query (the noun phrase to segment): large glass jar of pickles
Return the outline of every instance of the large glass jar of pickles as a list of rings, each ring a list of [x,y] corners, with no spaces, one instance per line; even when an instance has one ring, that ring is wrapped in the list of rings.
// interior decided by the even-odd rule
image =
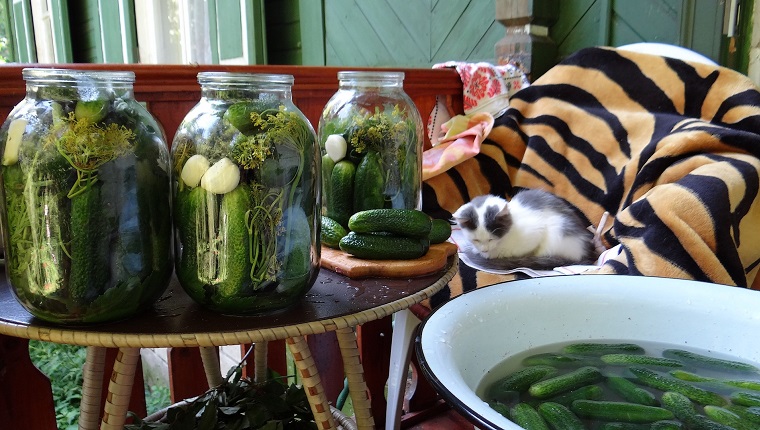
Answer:
[[[0,168],[2,222],[7,276],[19,301],[37,318],[56,323],[91,323],[117,320],[129,316],[150,305],[165,290],[172,272],[170,155],[162,129],[148,111],[133,98],[133,72],[29,68],[23,70],[27,93],[25,99],[14,108],[0,130],[2,161]]]
[[[421,157],[423,133],[421,117],[413,102],[403,90],[404,73],[400,72],[343,71],[338,73],[339,88],[326,105],[319,122],[318,132],[322,158],[322,214],[347,227],[350,215],[363,210],[385,208],[420,209],[421,201]]]
[[[201,100],[185,117],[173,140],[172,155],[176,181],[174,195],[176,254],[175,261],[177,277],[186,291],[193,299],[210,309],[226,314],[256,314],[282,309],[297,302],[312,286],[319,269],[320,255],[318,236],[319,214],[319,159],[315,133],[309,122],[293,103],[291,95],[293,76],[219,72],[202,72],[197,76],[201,87]]]

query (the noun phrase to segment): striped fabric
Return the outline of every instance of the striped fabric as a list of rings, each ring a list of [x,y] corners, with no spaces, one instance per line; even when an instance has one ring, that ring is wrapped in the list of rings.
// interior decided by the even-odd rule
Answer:
[[[595,227],[606,210],[611,216],[603,229],[604,246],[622,245],[622,253],[605,263],[598,272],[682,278],[746,287],[760,288],[760,197],[760,92],[746,76],[725,68],[608,48],[589,48],[577,52],[512,97],[510,110],[497,119],[478,156],[426,181],[423,187],[423,210],[436,217],[448,218],[464,202],[478,195],[490,193],[509,197],[521,188],[543,188],[571,202],[586,218]],[[466,290],[494,282],[460,276],[454,289],[434,301],[441,301]]]

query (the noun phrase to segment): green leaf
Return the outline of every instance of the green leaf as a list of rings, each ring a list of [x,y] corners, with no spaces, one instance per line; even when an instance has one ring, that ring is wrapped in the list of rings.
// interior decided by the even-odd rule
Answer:
[[[201,414],[200,418],[198,421],[198,430],[213,430],[217,422],[217,409],[213,406],[206,406]]]

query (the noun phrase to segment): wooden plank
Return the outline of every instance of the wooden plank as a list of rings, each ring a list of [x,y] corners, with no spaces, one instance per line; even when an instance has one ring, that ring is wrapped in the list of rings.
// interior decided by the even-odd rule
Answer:
[[[431,11],[431,33],[430,48],[431,58],[436,58],[437,54],[443,50],[442,46],[450,35],[459,35],[454,32],[455,25],[460,21],[462,15],[472,1],[448,0],[439,0],[435,5]],[[493,10],[491,16],[493,19]]]
[[[671,3],[661,0],[641,0],[637,2],[621,1],[614,1],[612,19],[610,23],[610,32],[609,45],[618,46],[629,42],[621,39],[617,34],[622,34],[623,27],[628,26],[633,33],[639,35],[642,40],[654,41],[662,43],[678,44],[683,11],[679,3],[677,8]]]
[[[35,367],[29,356],[29,340],[0,335],[0,422],[6,429],[57,429],[51,385],[49,379]]]
[[[368,34],[370,30],[376,34],[378,39],[388,54],[386,64],[401,64],[416,65],[421,63],[419,59],[424,58],[426,64],[428,56],[426,42],[422,47],[418,45],[419,37],[415,36],[415,24],[407,27],[387,1],[375,1],[367,2],[357,2],[358,8],[367,19],[369,26],[365,29]],[[406,10],[399,5],[398,7],[402,15],[411,16],[414,12],[413,7]],[[416,27],[420,27],[420,22],[427,22],[424,15],[416,15]]]
[[[484,36],[489,27],[494,21],[494,4],[480,1],[470,1],[433,56],[435,61],[457,60],[464,61],[469,59],[474,47]],[[491,58],[496,58],[494,53]]]
[[[197,347],[174,347],[167,350],[167,357],[169,372],[169,385],[171,396],[171,402],[173,403],[202,394],[209,388],[199,350]]]
[[[325,0],[325,15],[326,41],[329,47],[326,63],[330,65],[372,65],[380,63],[379,59],[390,57],[382,43],[374,32],[366,31],[370,26],[368,21],[353,0]],[[334,51],[334,56],[328,55]]]
[[[550,36],[558,45],[563,43],[570,35],[584,17],[589,13],[594,14],[590,9],[596,4],[596,0],[565,0],[559,2],[559,20],[550,28]]]
[[[390,347],[392,335],[392,317],[388,316],[379,320],[369,322],[357,327],[357,337],[363,369],[365,370],[365,379],[370,396],[372,413],[377,427],[382,429],[385,419],[386,402],[384,392],[390,365]]]
[[[301,39],[301,60],[300,64],[307,65],[316,65],[320,66],[326,64],[325,43],[324,15],[323,2],[311,0],[299,0],[299,19]]]

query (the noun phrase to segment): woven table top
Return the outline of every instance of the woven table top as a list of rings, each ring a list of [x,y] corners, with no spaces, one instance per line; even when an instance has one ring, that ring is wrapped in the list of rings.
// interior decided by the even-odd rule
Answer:
[[[358,325],[382,318],[424,300],[444,287],[457,271],[458,261],[455,254],[442,270],[430,275],[404,279],[379,278],[373,279],[351,279],[326,269],[321,269],[314,286],[299,303],[284,311],[257,316],[226,316],[203,308],[189,298],[174,276],[165,293],[147,311],[122,321],[106,324],[75,326],[65,326],[48,323],[35,318],[21,306],[15,298],[4,276],[0,284],[0,334],[23,338],[84,346],[119,347],[182,347],[231,345],[275,340],[320,333]]]

